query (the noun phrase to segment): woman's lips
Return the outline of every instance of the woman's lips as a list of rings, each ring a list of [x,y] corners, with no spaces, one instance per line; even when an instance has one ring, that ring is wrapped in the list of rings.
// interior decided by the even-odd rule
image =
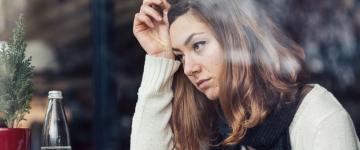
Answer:
[[[206,90],[209,86],[209,82],[210,78],[206,79],[203,79],[196,82],[199,89],[204,90]]]

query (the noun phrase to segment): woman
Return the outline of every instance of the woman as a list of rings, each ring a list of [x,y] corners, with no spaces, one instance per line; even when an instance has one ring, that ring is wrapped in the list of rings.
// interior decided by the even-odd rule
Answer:
[[[360,145],[351,120],[348,114],[332,94],[318,84],[304,84],[304,53],[302,49],[282,34],[254,1],[248,0],[179,0],[168,3],[164,0],[145,0],[139,12],[135,15],[133,32],[140,44],[147,53],[142,82],[138,92],[138,100],[133,119],[131,141],[131,149],[136,150],[152,149],[161,150],[175,149],[182,150],[217,149],[235,149],[280,150],[284,149],[303,150],[340,150],[354,150],[359,149]]]

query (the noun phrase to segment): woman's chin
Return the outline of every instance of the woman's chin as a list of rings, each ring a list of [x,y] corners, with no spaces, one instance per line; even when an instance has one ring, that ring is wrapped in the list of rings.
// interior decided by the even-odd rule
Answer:
[[[205,92],[205,94],[208,99],[214,101],[212,100],[217,100],[219,96],[218,97],[218,92],[214,92],[209,90]]]
[[[206,97],[210,100],[213,101],[218,100],[218,97]]]

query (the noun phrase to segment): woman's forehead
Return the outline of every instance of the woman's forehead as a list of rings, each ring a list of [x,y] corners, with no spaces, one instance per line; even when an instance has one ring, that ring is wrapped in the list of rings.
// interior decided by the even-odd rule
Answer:
[[[170,36],[173,46],[179,45],[180,46],[184,44],[187,38],[193,34],[195,34],[200,35],[196,33],[205,33],[201,35],[204,35],[207,35],[211,33],[211,31],[208,25],[199,19],[194,15],[190,13],[187,13],[183,15],[178,17],[171,25],[170,28]]]

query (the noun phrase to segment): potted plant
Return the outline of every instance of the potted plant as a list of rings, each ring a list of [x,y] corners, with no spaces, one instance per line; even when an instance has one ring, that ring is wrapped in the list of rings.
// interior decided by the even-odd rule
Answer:
[[[0,51],[0,116],[8,128],[0,128],[0,150],[30,150],[30,129],[26,128],[19,128],[19,125],[22,120],[25,120],[24,115],[29,113],[30,105],[30,101],[32,97],[33,90],[33,86],[30,79],[33,75],[34,66],[31,66],[31,57],[27,58],[25,56],[26,43],[25,40],[25,33],[23,23],[23,17],[20,16],[12,33],[12,36],[7,44],[1,44]]]

